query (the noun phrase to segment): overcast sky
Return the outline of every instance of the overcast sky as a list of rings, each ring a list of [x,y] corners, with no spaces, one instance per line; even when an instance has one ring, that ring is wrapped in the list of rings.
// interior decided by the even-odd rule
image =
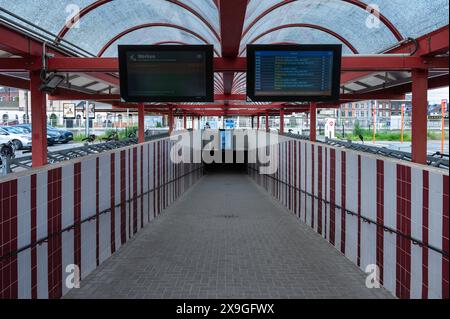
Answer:
[[[449,87],[447,87],[445,88],[437,89],[433,90],[429,90],[428,95],[428,99],[430,104],[440,104],[442,99],[446,99],[448,102],[449,98]]]

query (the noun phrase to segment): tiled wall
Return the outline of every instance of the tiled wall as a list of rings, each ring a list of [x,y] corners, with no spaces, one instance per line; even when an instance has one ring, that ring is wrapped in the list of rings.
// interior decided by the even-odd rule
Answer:
[[[261,185],[294,214],[311,227],[338,250],[365,271],[367,265],[376,264],[380,270],[380,278],[384,287],[400,298],[449,298],[449,176],[447,171],[374,156],[293,139],[286,139],[276,147],[272,147],[278,158],[278,172],[273,175],[259,175],[258,165],[253,164],[249,165],[249,173],[257,183]]]
[[[65,268],[71,264],[79,265],[81,273],[81,280],[115,252],[149,222],[155,218],[167,207],[200,178],[202,172],[200,164],[174,164],[170,161],[169,152],[172,143],[168,138],[67,162],[0,179],[0,298],[59,298],[68,292],[66,280],[71,272]]]

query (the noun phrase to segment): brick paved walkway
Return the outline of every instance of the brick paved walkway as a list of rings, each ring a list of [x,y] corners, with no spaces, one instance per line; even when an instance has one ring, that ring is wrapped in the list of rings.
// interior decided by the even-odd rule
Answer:
[[[231,174],[215,174],[206,176],[184,196],[160,217],[148,226],[82,282],[81,288],[72,290],[66,297],[71,298],[393,298],[385,289],[366,289],[365,284],[365,274],[319,236],[274,201],[245,175]]]

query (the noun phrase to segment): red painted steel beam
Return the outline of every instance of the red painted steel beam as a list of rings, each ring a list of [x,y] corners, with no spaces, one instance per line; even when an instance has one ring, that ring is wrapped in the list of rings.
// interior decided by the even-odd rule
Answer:
[[[128,34],[138,30],[156,27],[165,27],[170,28],[177,29],[190,34],[197,38],[206,44],[210,43],[204,37],[188,28],[178,25],[170,23],[144,23],[146,24],[137,25],[123,31],[118,34],[109,40],[100,50],[96,56],[101,57],[110,46],[123,37]],[[219,53],[215,50],[216,54]]]
[[[9,70],[14,69],[20,72],[25,67],[29,70],[38,70],[42,68],[42,61],[41,57],[43,53],[43,43],[41,40],[33,38],[15,29],[13,29],[4,25],[0,25],[0,49],[26,58],[21,62],[17,60],[11,61],[14,65],[10,64],[8,69],[8,64],[2,66]],[[99,74],[94,72],[90,74],[95,78],[112,85],[118,85],[119,82],[118,78],[108,74]],[[66,58],[70,56],[64,50],[58,50],[47,46],[47,52],[52,54],[58,58]],[[18,65],[22,63],[24,65]]]
[[[282,135],[284,132],[284,117],[285,113],[284,109],[280,109],[280,114],[279,112],[280,120],[280,129],[279,133]]]
[[[69,90],[67,89],[57,88],[54,93],[48,96],[48,99],[53,101],[62,100],[86,100],[107,101],[120,101],[120,94],[91,94],[80,92]]]
[[[31,109],[32,137],[32,168],[43,166],[47,164],[47,135],[46,112],[46,96],[39,89],[41,84],[40,73],[39,71],[30,72]]]
[[[216,94],[214,98],[216,102],[217,101],[222,101],[226,100],[233,101],[245,101],[246,99],[246,95],[244,94]]]
[[[0,24],[0,50],[16,55],[24,57],[37,56],[42,55],[42,42],[39,41],[19,31]]]
[[[316,128],[317,108],[317,104],[313,102],[313,103],[310,104],[310,141],[316,142],[315,141],[317,140],[316,133]]]
[[[414,56],[421,57],[432,56],[448,52],[449,50],[449,25],[440,28],[422,36],[417,38],[415,41],[408,41],[397,46],[385,52],[384,54],[401,54],[399,53],[409,54],[415,51]],[[342,74],[341,83],[345,84],[359,79],[369,75],[371,73],[363,72],[350,72]],[[417,48],[415,47],[417,42]]]
[[[138,109],[138,143],[144,143],[145,141],[145,109],[144,104],[139,104]]]
[[[188,116],[192,116],[192,114],[207,116],[238,115],[244,115],[249,116],[261,114],[266,112],[272,116],[278,116],[281,108],[285,108],[285,114],[300,113],[309,111],[309,105],[296,105],[284,106],[278,103],[277,105],[261,106],[250,108],[244,105],[238,106],[214,105],[209,105],[206,107],[197,109],[189,107],[184,108],[183,106],[169,106],[145,105],[145,113],[170,114],[170,112],[178,116],[184,116],[185,113]],[[136,105],[130,105],[126,103],[118,103],[113,105],[113,108],[117,111],[121,109],[123,110],[126,108],[136,110]]]
[[[284,0],[274,5],[266,10],[255,18],[247,27],[243,32],[242,37],[244,37],[256,24],[258,22],[270,13],[284,6],[296,1],[298,0]],[[389,29],[397,40],[400,41],[404,38],[402,35],[392,22],[379,12],[378,11],[379,18],[382,23]],[[356,0],[341,0],[343,1],[356,6],[364,10],[368,10],[368,5],[360,1]]]
[[[215,72],[235,72],[233,73],[242,72],[246,72],[247,66],[247,60],[244,58],[239,58],[235,57],[237,58],[215,58],[214,61],[214,68]]]
[[[244,116],[249,116],[247,117],[255,116],[267,113],[269,117],[270,116],[279,116],[279,110],[270,110],[261,112],[261,110],[196,110],[185,113],[189,116],[231,116],[235,115]],[[285,115],[291,115],[294,113],[305,113],[309,112],[309,108],[305,109],[285,110]],[[180,111],[174,112],[175,116],[181,117],[184,115]],[[168,111],[164,111],[160,114],[167,114]],[[157,112],[152,112],[155,113]]]
[[[172,133],[174,128],[174,124],[173,109],[171,108],[170,107],[168,116],[169,124],[169,134],[171,134]]]
[[[412,75],[412,141],[411,145],[412,149],[412,161],[421,164],[426,164],[427,156],[427,129],[428,93],[428,70],[413,70]]]
[[[449,25],[446,25],[427,34],[421,36],[416,39],[418,46],[417,50],[413,56],[433,56],[446,53],[449,49]],[[390,50],[385,53],[411,53],[415,47],[415,43],[410,41]]]
[[[233,84],[234,80],[234,73],[232,72],[224,72],[223,77],[223,91],[225,95],[231,95],[232,91]]]
[[[17,71],[24,72],[31,69],[36,67],[36,59],[28,58],[0,58],[0,72],[7,72],[12,70]]]
[[[178,6],[194,15],[196,17],[206,26],[217,39],[220,42],[220,37],[214,28],[209,21],[205,18],[198,12],[189,6],[187,4],[177,0],[165,0]],[[88,6],[82,9],[77,17],[81,20],[84,16],[98,8],[114,0],[97,0]],[[58,39],[62,39],[73,26],[77,23],[77,19],[73,19],[65,24],[58,34]]]
[[[277,26],[263,32],[251,40],[248,44],[252,44],[264,36],[277,31],[290,28],[305,28],[318,30],[325,33],[329,34],[343,43],[355,54],[359,53],[357,49],[345,38],[339,34],[327,28],[317,25],[313,24],[299,23],[292,24],[288,24]],[[239,55],[241,55],[245,52],[246,48],[244,48]]]
[[[237,115],[244,116],[251,116],[260,113],[260,111],[258,110],[249,111],[247,110],[203,110],[199,111],[191,111],[191,114],[199,115],[204,116],[233,116]],[[273,115],[279,115],[279,112],[273,112]]]
[[[91,100],[109,102],[116,102],[120,101],[120,94],[91,94],[59,88],[51,95],[47,98],[54,101],[61,100]],[[404,93],[377,91],[359,94],[341,94],[340,99],[342,104],[350,101],[373,100],[396,100],[404,98]],[[27,80],[17,79],[0,75],[0,83],[5,86],[16,87],[14,84],[20,85],[19,88],[28,89],[29,84]],[[216,94],[214,98],[217,101],[246,101],[246,94],[232,94],[228,95],[222,94]],[[189,105],[193,107],[198,107],[202,105]],[[1,81],[4,76],[5,80]]]
[[[6,75],[2,74],[0,74],[0,86],[22,89],[23,90],[29,90],[30,87],[29,80],[24,79]]]
[[[342,59],[342,71],[354,71],[363,72],[368,71],[372,72],[391,71],[408,71],[419,68],[428,69],[449,69],[449,63],[448,58],[444,57],[422,57],[398,55],[380,55],[376,56],[360,56],[356,55],[352,56],[344,56]],[[61,57],[49,59],[48,64],[49,71],[86,73],[93,72],[118,72],[118,58],[88,58]],[[246,72],[246,58],[240,58],[232,59],[214,58],[214,64],[215,72]]]
[[[219,0],[219,10],[221,33],[221,39],[222,57],[234,59],[238,56],[241,39],[247,8],[248,0],[236,0],[232,1],[228,0]],[[234,80],[234,72],[225,72],[223,77],[224,89],[224,94],[231,94]]]
[[[49,100],[86,100],[109,101],[120,101],[121,98],[119,94],[92,94],[74,91],[66,89],[58,88],[53,94],[49,96]],[[217,101],[229,100],[232,101],[242,101],[246,100],[246,96],[242,94],[232,94],[228,95],[222,94],[216,94],[213,98]],[[20,80],[18,83],[25,85],[28,89],[28,80]],[[5,80],[11,78],[5,76]],[[0,74],[0,82],[2,78]]]
[[[241,39],[246,13],[248,0],[236,0],[232,1],[228,0],[219,0],[219,6],[220,22],[222,38],[221,45],[222,43],[222,56],[227,57],[234,58],[238,56]]]
[[[380,71],[409,71],[413,69],[440,69],[449,70],[449,61],[447,57],[432,57],[426,58],[413,56],[391,55],[363,56],[359,56],[346,56],[342,58],[342,71],[371,71],[375,72]]]

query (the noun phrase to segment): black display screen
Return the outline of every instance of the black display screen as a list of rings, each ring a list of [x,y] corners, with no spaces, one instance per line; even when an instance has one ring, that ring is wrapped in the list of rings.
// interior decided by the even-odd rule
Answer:
[[[128,102],[212,102],[214,98],[213,93],[213,46],[194,46],[119,46],[120,75],[122,99]]]
[[[341,45],[280,45],[276,46],[266,45],[250,45],[248,48],[247,93],[250,100],[263,102],[292,101],[337,101],[339,97],[341,54]]]

